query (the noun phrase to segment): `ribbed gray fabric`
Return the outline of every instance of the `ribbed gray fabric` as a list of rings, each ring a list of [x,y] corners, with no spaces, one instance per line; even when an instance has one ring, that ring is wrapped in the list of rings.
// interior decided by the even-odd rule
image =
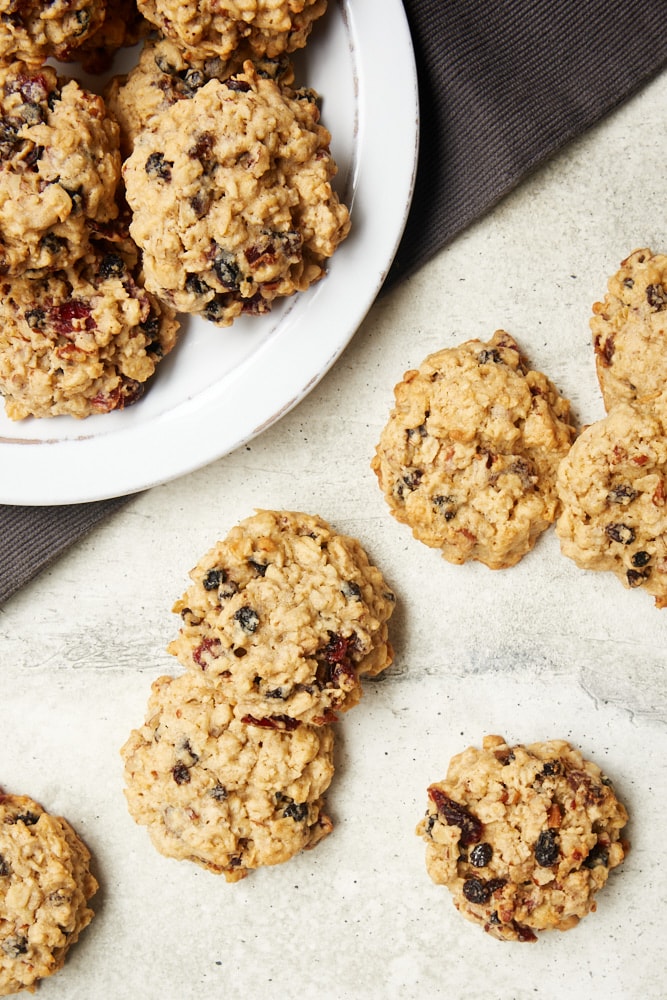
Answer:
[[[411,274],[519,183],[528,173],[619,104],[667,64],[667,0],[474,0],[404,0],[415,48],[420,86],[421,142],[416,189],[403,239],[384,287],[389,289]],[[0,604],[125,501],[121,499],[64,507],[27,508],[0,506]]]

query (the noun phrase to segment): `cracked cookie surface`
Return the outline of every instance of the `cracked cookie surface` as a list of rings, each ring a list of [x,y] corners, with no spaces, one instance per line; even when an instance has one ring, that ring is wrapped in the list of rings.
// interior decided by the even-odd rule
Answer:
[[[92,919],[94,912],[86,905],[99,887],[90,870],[90,852],[65,819],[51,815],[27,796],[8,795],[0,792],[0,995],[4,996],[23,990],[34,991],[37,982],[62,968],[69,949]]]
[[[322,724],[356,704],[362,694],[361,677],[377,675],[391,663],[393,653],[388,638],[388,624],[396,600],[357,539],[337,533],[319,517],[289,511],[261,511],[239,523],[201,559],[190,575],[193,582],[173,608],[182,618],[181,630],[168,648],[186,668],[205,675],[210,682],[219,685],[243,715],[289,727],[296,721]]]
[[[596,764],[583,758],[581,752],[562,739],[511,747],[501,736],[487,736],[481,750],[472,746],[451,759],[446,778],[429,786],[427,814],[417,826],[417,833],[426,843],[426,868],[433,881],[450,889],[455,907],[467,918],[501,941],[535,941],[538,932],[549,929],[569,930],[596,907],[596,895],[606,882],[611,870],[621,863],[627,849],[619,836],[629,817],[624,806],[619,802],[608,779]]]
[[[223,81],[212,78],[188,100],[178,102],[153,118],[136,138],[132,152],[123,167],[128,202],[133,211],[131,234],[143,251],[147,287],[179,311],[197,314],[221,326],[229,326],[240,314],[259,315],[269,311],[274,301],[304,290],[325,275],[326,263],[349,231],[349,212],[330,185],[337,169],[329,148],[330,134],[319,122],[319,111],[314,100],[300,97],[275,81],[261,76],[248,61],[243,72]]]
[[[606,417],[586,427],[559,468],[557,484],[562,507],[556,526],[562,552],[583,569],[613,572],[626,588],[641,589],[652,595],[658,608],[667,607],[667,399],[663,395],[649,404],[618,402]]]
[[[575,433],[568,403],[544,374],[528,369],[515,341],[505,331],[497,331],[487,344],[475,339],[429,355],[417,370],[408,371],[395,389],[395,404],[378,443],[372,465],[393,517],[410,527],[416,539],[439,550],[445,559],[456,564],[475,559],[494,569],[513,566],[533,547],[540,534],[554,521],[557,512],[556,471],[559,461],[568,451]]]
[[[0,273],[10,277],[68,266],[87,251],[91,224],[104,224],[117,217],[116,193],[120,174],[119,128],[108,114],[102,98],[89,92],[75,81],[60,76],[49,66],[31,67],[22,62],[14,62],[0,68]]]
[[[595,303],[590,323],[595,351],[596,370],[605,406],[608,413],[618,402],[649,401],[663,392],[667,381],[667,255],[652,253],[649,248],[635,251],[621,263],[620,269],[608,280],[608,293],[602,301]]]
[[[126,796],[130,813],[136,822],[147,827],[155,848],[166,856],[195,863],[235,883],[255,868],[283,863],[303,849],[312,848],[333,829],[322,798],[333,777],[333,728],[300,726],[293,732],[268,730],[241,722],[220,690],[203,677],[188,673],[176,678],[160,677],[153,683],[144,726],[133,731],[121,751],[125,766]]]

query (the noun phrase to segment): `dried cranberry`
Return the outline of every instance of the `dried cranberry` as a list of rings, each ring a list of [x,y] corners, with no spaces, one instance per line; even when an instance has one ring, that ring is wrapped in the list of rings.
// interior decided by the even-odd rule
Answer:
[[[207,669],[204,657],[207,654],[216,659],[218,655],[217,650],[220,648],[221,644],[219,639],[211,637],[205,637],[202,641],[193,651],[192,655],[194,662],[203,670]]]
[[[558,859],[559,853],[559,847],[556,832],[552,829],[548,829],[541,832],[535,845],[534,851],[537,864],[541,867],[552,867]]]
[[[483,829],[483,823],[463,806],[452,799],[436,786],[431,786],[428,790],[429,797],[445,820],[448,825],[460,827],[461,831],[460,842],[464,847],[477,843],[481,840]]]
[[[73,299],[56,306],[52,306],[49,311],[49,321],[58,334],[65,335],[72,333],[76,327],[87,330],[95,327],[91,315],[91,306],[77,299]]]
[[[475,846],[470,853],[469,860],[472,865],[479,868],[487,866],[492,858],[493,850],[490,844],[486,842],[482,842]]]

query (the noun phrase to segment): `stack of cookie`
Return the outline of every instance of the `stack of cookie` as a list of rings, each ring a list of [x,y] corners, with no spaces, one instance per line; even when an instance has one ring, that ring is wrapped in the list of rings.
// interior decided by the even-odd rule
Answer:
[[[608,283],[608,293],[602,302],[595,303],[591,321],[597,373],[607,415],[584,429],[559,470],[557,487],[563,509],[556,526],[563,553],[585,569],[612,571],[627,588],[640,588],[652,595],[658,608],[667,607],[667,315],[667,257],[642,248],[632,253]]]
[[[392,662],[387,626],[396,599],[357,540],[334,532],[320,517],[287,511],[261,511],[243,521],[203,557],[191,573],[192,584],[173,608],[182,618],[182,629],[168,647],[186,669],[184,676],[159,678],[154,684],[144,725],[132,733],[123,748],[128,806],[135,821],[146,826],[157,849],[167,856],[190,860],[235,882],[257,867],[280,863],[318,842],[333,829],[322,798],[334,775],[334,721],[361,699],[361,677],[377,675]]]
[[[5,278],[0,305],[0,388],[9,417],[85,416],[123,408],[140,398],[160,359],[173,348],[179,327],[177,313],[198,315],[218,326],[230,326],[240,315],[265,315],[275,301],[307,289],[325,274],[327,262],[350,229],[349,213],[331,186],[338,168],[330,152],[330,133],[320,124],[319,97],[307,87],[295,88],[290,54],[305,46],[314,22],[325,13],[326,0],[178,3],[161,0],[83,0],[52,4],[22,3],[20,14],[0,0],[0,272]],[[80,63],[94,72],[108,66],[116,51],[143,38],[144,47],[136,69],[111,79],[102,98],[46,64],[50,58]]]

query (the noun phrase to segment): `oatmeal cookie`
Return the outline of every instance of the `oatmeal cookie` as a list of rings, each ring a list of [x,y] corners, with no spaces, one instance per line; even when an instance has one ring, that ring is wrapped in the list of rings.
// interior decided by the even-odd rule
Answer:
[[[562,508],[556,527],[562,552],[583,569],[612,571],[627,588],[640,588],[652,595],[658,608],[667,607],[667,399],[664,395],[648,404],[618,402],[605,418],[586,427],[559,468],[557,486]]]
[[[629,816],[600,769],[563,739],[510,747],[499,735],[484,738],[482,751],[472,746],[452,759],[445,779],[428,787],[428,810],[416,830],[426,843],[426,868],[432,880],[450,889],[455,907],[468,919],[483,926],[484,930],[500,940],[535,941],[537,932],[549,929],[567,930],[596,908],[596,894],[607,880],[610,871],[621,863],[627,848],[619,835]]]
[[[650,249],[638,249],[622,262],[619,271],[608,281],[608,293],[602,302],[594,303],[590,325],[592,330],[597,374],[607,412],[620,402],[631,402],[638,399],[650,400],[663,391],[667,381],[667,255],[652,253]]]
[[[37,66],[48,58],[66,59],[94,33],[104,21],[106,6],[105,0],[51,0],[47,3],[35,0],[0,0],[0,61],[24,60]]]
[[[28,797],[4,794],[0,790],[0,995],[4,996],[24,990],[33,992],[37,982],[62,968],[69,949],[92,919],[94,913],[86,904],[99,887],[89,868],[90,853],[65,819],[48,814],[41,806]]]
[[[346,711],[361,698],[361,676],[379,674],[393,660],[387,624],[394,607],[395,598],[357,540],[337,533],[319,517],[287,511],[261,511],[237,525],[201,559],[190,575],[193,583],[173,608],[183,619],[180,633],[167,649],[188,669],[203,674],[225,692],[244,718],[290,728],[296,720],[318,725],[333,720],[337,711]]]
[[[121,145],[125,158],[131,153],[136,138],[148,125],[153,117],[180,101],[189,99],[211,79],[225,80],[242,70],[248,56],[246,49],[236,53],[226,59],[216,56],[198,59],[185,52],[169,39],[159,38],[145,42],[137,64],[127,73],[114,76],[105,88],[104,95],[107,106],[120,126]],[[293,82],[294,74],[292,64],[285,56],[272,59],[264,58],[253,63],[259,76],[276,80],[287,86]]]
[[[87,91],[76,82],[57,75],[51,67],[32,68],[20,61],[0,69],[0,274],[13,277],[23,273],[65,267],[87,252],[90,224],[108,222],[118,215],[116,195],[120,174],[120,160],[118,126],[107,113],[102,98]]]
[[[274,300],[304,290],[324,275],[326,262],[349,231],[349,213],[330,186],[337,167],[329,150],[330,133],[318,123],[319,113],[315,100],[299,99],[275,81],[261,76],[249,61],[242,72],[224,81],[212,78],[187,101],[180,101],[154,118],[136,139],[133,151],[123,166],[128,202],[134,213],[130,232],[143,251],[147,287],[179,311],[199,314],[221,326],[229,326],[240,313],[256,315],[268,312]]]
[[[497,331],[488,344],[475,339],[428,356],[417,370],[408,371],[395,389],[395,405],[383,430],[371,465],[394,518],[410,527],[415,538],[429,546],[440,549],[444,558],[457,565],[475,559],[494,569],[515,565],[534,545],[540,534],[555,520],[557,509],[555,481],[558,462],[568,451],[575,432],[568,403],[544,374],[529,370],[515,341],[504,331]]]
[[[123,408],[141,397],[160,360],[173,348],[179,324],[171,311],[144,289],[137,251],[126,243],[93,241],[87,255],[69,268],[36,278],[24,277],[3,284],[0,305],[0,395],[4,396],[6,413],[12,419],[68,414],[78,418]]]
[[[328,0],[198,0],[137,0],[141,13],[158,28],[161,33],[195,55],[216,55],[226,59],[241,46],[248,46],[253,57],[265,55],[271,57],[287,52],[292,52],[305,46],[315,21],[325,13]]]
[[[333,778],[333,730],[329,727],[300,726],[292,733],[246,725],[234,716],[233,708],[219,689],[200,676],[188,673],[177,678],[159,677],[153,684],[144,726],[132,733],[121,751],[125,766],[126,796],[130,813],[136,822],[146,826],[155,848],[167,857],[190,860],[234,883],[255,868],[283,863],[301,850],[313,847],[332,830],[332,822],[323,810],[323,795]]]
[[[106,0],[106,8],[103,23],[75,49],[61,57],[64,61],[80,63],[87,72],[92,74],[108,72],[113,63],[114,57],[121,49],[135,45],[150,34],[153,26],[139,13],[135,0]]]

